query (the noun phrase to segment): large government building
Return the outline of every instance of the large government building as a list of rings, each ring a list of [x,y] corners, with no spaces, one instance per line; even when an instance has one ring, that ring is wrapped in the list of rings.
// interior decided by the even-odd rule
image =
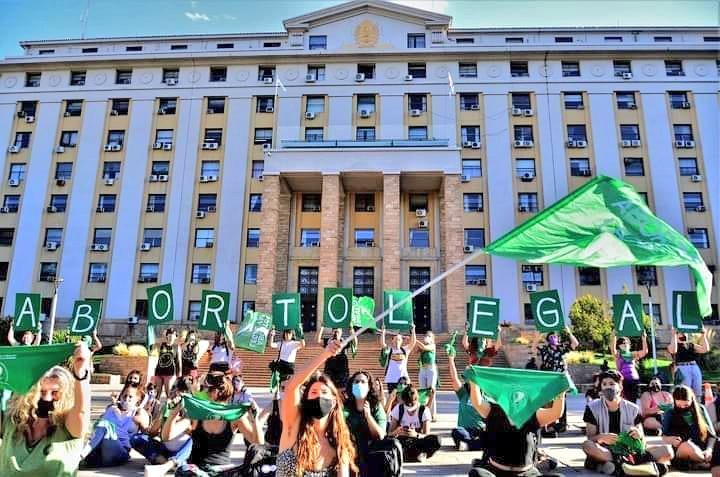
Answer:
[[[13,314],[16,292],[41,292],[44,312],[48,314],[56,278],[61,280],[57,309],[59,319],[70,317],[75,299],[103,298],[105,327],[147,315],[146,288],[163,282],[173,284],[176,320],[196,319],[203,288],[232,292],[232,321],[248,309],[269,310],[272,292],[300,292],[305,330],[321,324],[322,288],[343,286],[381,302],[383,289],[413,290],[594,177],[605,174],[633,184],[656,214],[690,238],[716,276],[720,230],[720,160],[718,138],[720,32],[711,28],[452,28],[449,16],[376,0],[358,0],[286,20],[281,32],[22,41],[23,54],[0,61],[0,297],[3,315]],[[574,298],[589,292],[606,301],[624,288],[652,294],[654,315],[667,325],[671,291],[694,288],[687,268],[626,267],[607,270],[526,264],[484,255],[413,301],[417,329],[462,329],[471,294],[501,298],[501,321],[524,323],[529,319],[529,291],[559,289],[567,311]],[[713,312],[717,319],[718,287],[712,289]]]

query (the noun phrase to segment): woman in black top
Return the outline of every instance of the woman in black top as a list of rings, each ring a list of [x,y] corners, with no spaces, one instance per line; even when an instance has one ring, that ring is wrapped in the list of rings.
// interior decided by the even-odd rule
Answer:
[[[674,407],[663,414],[663,441],[673,447],[675,453],[675,457],[672,462],[674,466],[680,469],[686,469],[693,463],[703,469],[709,469],[713,449],[716,439],[715,433],[706,410],[698,401],[689,387],[680,385],[673,390]]]
[[[710,348],[706,329],[703,327],[701,331],[701,338],[699,344],[690,343],[687,336],[683,333],[679,333],[673,328],[671,334],[671,340],[667,349],[673,356],[676,369],[680,376],[679,382],[675,383],[690,387],[693,391],[698,399],[702,399],[702,373],[697,363],[698,355],[703,354],[708,352]]]
[[[182,376],[191,376],[197,380],[198,368],[199,343],[197,340],[197,336],[195,330],[188,330],[185,341],[181,345],[181,354]]]
[[[164,340],[160,345],[158,349],[158,359],[155,371],[155,383],[158,389],[158,398],[162,395],[164,389],[166,396],[170,396],[171,389],[175,382],[176,377],[179,377],[181,368],[180,369],[179,353],[178,346],[176,342],[177,336],[176,332],[173,328],[169,328],[165,331]]]

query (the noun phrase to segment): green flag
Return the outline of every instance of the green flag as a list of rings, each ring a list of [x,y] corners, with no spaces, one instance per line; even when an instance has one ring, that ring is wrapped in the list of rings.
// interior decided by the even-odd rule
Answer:
[[[508,257],[531,263],[551,263],[604,268],[629,265],[690,266],[695,279],[697,295],[701,316],[711,315],[710,295],[712,276],[698,251],[685,236],[654,215],[631,185],[606,176],[599,176],[580,187],[570,194],[488,245],[485,250],[488,254]]]
[[[506,414],[509,420],[515,427],[520,428],[534,415],[537,410],[553,400],[564,391],[575,389],[568,375],[563,373],[507,368],[496,368],[472,366],[465,369],[464,380],[478,385],[483,394],[501,407]]]
[[[693,292],[687,291],[673,291],[673,310],[672,314],[673,322],[673,327],[679,331],[686,333],[700,333],[702,326],[702,319],[698,307],[697,297]]]
[[[241,418],[251,406],[247,404],[223,404],[201,398],[201,397],[185,394],[183,397],[183,403],[186,416],[191,419],[196,420],[217,420],[234,421]]]
[[[103,301],[98,299],[92,299],[88,300],[79,300],[75,301],[72,317],[69,327],[69,334],[75,336],[91,335],[97,327],[100,321]]]
[[[148,313],[147,316],[149,326],[167,324],[174,320],[174,307],[172,285],[169,283],[151,287],[146,290],[148,303],[147,304]]]
[[[299,328],[300,318],[300,293],[277,293],[272,295],[272,307],[273,325],[276,330],[283,330],[290,329],[295,330]]]
[[[323,326],[329,328],[349,328],[351,323],[352,315],[352,306],[353,302],[352,289],[348,288],[324,288],[324,297]]]
[[[384,290],[384,310],[387,310],[404,300],[407,300],[397,308],[387,314],[384,320],[384,326],[389,329],[395,330],[406,331],[410,329],[413,322],[412,300],[408,298],[412,295],[410,291],[392,290]]]
[[[499,299],[489,297],[471,296],[468,318],[468,328],[467,332],[469,337],[475,337],[497,339],[499,320]]]
[[[235,335],[235,345],[240,348],[249,350],[258,353],[264,353],[267,345],[267,339],[272,323],[272,318],[269,314],[252,311],[246,312],[245,317]]]
[[[47,371],[53,366],[65,362],[74,352],[76,345],[71,343],[30,346],[22,346],[0,347],[0,389],[7,389],[20,394],[26,393],[42,376]]]
[[[446,344],[444,346],[445,351],[448,356],[451,357],[455,357],[456,355],[456,340],[458,332],[459,331],[455,330],[452,335],[450,341]]]
[[[375,302],[373,298],[365,296],[359,297],[352,296],[352,321],[351,323],[353,327],[363,328],[367,328],[375,330],[377,329],[377,324],[374,316]]]
[[[198,328],[202,330],[206,330],[220,332],[224,333],[228,317],[230,302],[230,293],[226,292],[210,290],[202,290],[201,297],[201,307]]]
[[[613,296],[613,318],[614,326],[618,336],[629,337],[634,337],[641,336],[644,330],[643,318],[642,301],[641,295],[637,294],[618,294]]]
[[[562,330],[565,326],[564,317],[558,291],[556,290],[545,291],[530,293],[530,299],[532,314],[536,327],[540,332],[545,333],[553,332]]]
[[[14,321],[14,331],[37,331],[40,325],[41,301],[41,295],[38,293],[16,293]]]
[[[270,383],[269,387],[270,393],[274,393],[278,391],[279,390],[280,382],[280,375],[279,371],[273,371],[271,374]]]
[[[148,350],[154,346],[155,342],[155,336],[154,327],[155,326],[147,324],[146,335],[146,346]]]
[[[418,394],[418,401],[419,405],[423,405],[423,406],[427,405],[430,397],[430,394],[432,390],[432,388],[419,388],[418,390],[417,388]]]

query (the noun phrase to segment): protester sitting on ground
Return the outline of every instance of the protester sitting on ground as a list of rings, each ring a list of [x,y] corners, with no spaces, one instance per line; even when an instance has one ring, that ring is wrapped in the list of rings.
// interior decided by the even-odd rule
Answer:
[[[526,363],[525,368],[525,369],[534,370],[538,370],[538,367],[535,356],[531,356]]]
[[[276,464],[277,468],[276,477],[310,477],[335,475],[345,477],[358,470],[355,461],[355,450],[342,411],[342,398],[338,390],[327,376],[315,372],[329,358],[341,351],[342,343],[332,340],[321,353],[314,357],[300,369],[287,381],[284,396],[280,404],[283,427]]]
[[[473,451],[482,450],[484,446],[483,437],[483,433],[485,425],[483,420],[470,401],[470,385],[462,382],[458,375],[455,360],[455,351],[454,347],[448,355],[448,366],[451,385],[458,399],[457,423],[457,427],[452,430],[451,435],[457,450],[462,451],[468,450]]]
[[[676,375],[679,375],[679,381],[676,377],[676,384],[681,384],[690,387],[693,391],[698,399],[702,399],[702,373],[697,361],[699,355],[707,353],[710,349],[708,338],[708,332],[703,325],[700,335],[700,342],[697,344],[691,343],[685,333],[678,333],[674,327],[671,331],[671,341],[667,348],[668,352],[673,356],[676,369]]]
[[[431,433],[431,413],[427,407],[419,404],[419,397],[417,389],[410,384],[405,387],[401,394],[402,401],[392,409],[390,414],[391,422],[388,435],[399,439],[402,446],[404,461],[415,461],[422,462],[433,455],[440,447],[440,441],[438,436]]]
[[[498,331],[496,340],[492,340],[487,338],[469,337],[467,333],[463,336],[461,344],[463,348],[468,355],[468,365],[491,366],[494,359],[502,347],[501,336],[502,327],[498,327]]]
[[[230,404],[245,404],[249,405],[255,402],[252,394],[249,389],[245,386],[243,376],[241,373],[232,377],[232,382],[233,394],[230,400]]]
[[[711,477],[720,477],[720,440],[716,440],[713,450],[711,460]]]
[[[182,376],[191,376],[196,380],[198,376],[198,364],[200,344],[197,338],[197,333],[192,329],[187,329],[185,333],[185,338],[180,343]]]
[[[17,346],[21,345],[25,346],[34,345],[40,345],[42,338],[42,326],[38,327],[36,334],[29,330],[24,331],[21,338],[20,342],[16,341],[15,337],[14,324],[14,320],[10,320],[10,325],[7,336],[7,340],[10,346]]]
[[[356,462],[360,470],[361,477],[367,475],[368,461],[368,454],[372,444],[385,438],[387,419],[385,412],[374,389],[370,385],[373,380],[372,375],[367,371],[358,371],[351,376],[347,384],[346,394],[348,398],[344,407],[344,416],[356,449]]]
[[[226,335],[229,331],[229,322],[227,322],[226,329],[222,332],[216,332],[215,335],[213,344],[209,350],[211,357],[209,371],[220,371],[224,373],[229,372],[231,363],[233,358],[234,346],[232,340],[228,340]]]
[[[123,391],[128,387],[134,387],[136,388],[141,386],[143,381],[143,376],[140,370],[134,369],[127,374],[123,382],[124,384]]]
[[[389,415],[390,411],[398,404],[402,401],[401,398],[402,393],[407,385],[411,383],[408,377],[401,377],[396,384],[393,390],[389,392],[384,408],[386,415]],[[389,422],[388,425],[389,428]]]
[[[567,371],[566,355],[571,351],[576,349],[579,343],[568,326],[564,330],[568,337],[568,341],[564,343],[559,333],[549,333],[546,338],[546,344],[541,346],[537,347],[538,355],[540,359],[540,369],[546,371],[560,372],[563,373]],[[543,437],[557,437],[557,433],[564,433],[567,429],[567,409],[563,409],[563,413],[558,422],[543,431]],[[536,335],[534,344],[536,345],[539,335]]]
[[[467,382],[470,392],[470,401],[480,417],[485,423],[487,431],[486,448],[482,461],[473,460],[473,467],[469,473],[469,477],[522,476],[538,476],[542,474],[536,467],[537,441],[537,434],[540,429],[554,422],[562,415],[565,402],[564,394],[560,394],[552,403],[551,407],[538,409],[530,419],[519,428],[510,423],[506,414],[499,405],[483,399],[481,390],[476,383]],[[560,476],[562,474],[544,474]]]
[[[627,433],[631,438],[645,440],[641,424],[642,419],[637,405],[622,398],[622,376],[613,369],[600,374],[600,388],[602,397],[591,402],[586,406],[583,418],[586,425],[586,433],[587,439],[583,444],[582,448],[586,455],[585,468],[610,475],[616,471],[616,462],[610,448],[616,441],[620,433]],[[668,445],[650,446],[645,449],[655,461],[666,470],[672,456],[672,450]]]
[[[89,427],[90,405],[90,353],[85,343],[77,343],[69,369],[55,366],[48,370],[26,394],[13,394],[2,424],[2,441],[0,445],[0,476],[33,477],[41,475],[68,477],[75,476],[81,459],[82,437]]]
[[[592,378],[592,384],[587,390],[585,394],[586,400],[586,404],[595,399],[598,399],[600,396],[600,377],[601,373],[595,373]]]
[[[298,350],[305,348],[306,345],[304,337],[296,341],[294,331],[289,329],[282,331],[282,338],[279,343],[274,341],[275,333],[274,329],[270,331],[269,340],[270,347],[278,350],[278,355],[276,360],[270,363],[270,368],[273,372],[277,371],[280,377],[280,381],[284,381],[295,373],[295,363]]]
[[[617,370],[621,375],[623,379],[623,398],[635,404],[639,396],[639,389],[640,377],[638,370],[637,362],[648,354],[648,347],[646,335],[643,331],[641,338],[641,349],[638,351],[632,351],[632,343],[629,337],[620,337],[618,340],[613,330],[610,342],[610,352],[614,356]]]
[[[324,374],[331,379],[338,389],[345,389],[348,381],[349,371],[349,364],[347,354],[347,349],[352,346],[357,346],[357,337],[355,335],[341,350],[337,355],[330,358],[326,361],[324,368]],[[342,341],[343,330],[340,328],[332,328],[332,337],[326,338],[321,337],[325,328],[321,326],[317,334],[317,343],[326,347],[330,340]]]
[[[417,340],[414,344],[420,348],[420,363],[421,367],[419,371],[418,383],[419,389],[430,389],[429,399],[427,405],[431,412],[433,422],[435,422],[437,413],[436,392],[438,381],[438,372],[436,364],[436,351],[435,336],[433,332],[428,329],[422,341]]]
[[[662,428],[662,421],[665,410],[673,406],[673,396],[668,392],[662,390],[662,384],[659,376],[654,376],[649,382],[647,390],[640,396],[640,407],[643,420],[643,427],[646,435],[651,435],[655,436],[659,435]]]
[[[386,342],[386,331],[383,327],[380,336],[380,343],[383,355],[388,357],[385,366],[385,382],[388,393],[392,393],[402,377],[409,378],[407,368],[408,358],[414,347],[416,340],[415,326],[413,324],[411,328],[411,333],[409,345],[403,345],[404,339],[403,335],[399,332],[394,335],[392,339],[391,346],[388,346]]]
[[[700,469],[709,469],[713,449],[716,439],[716,435],[710,419],[704,406],[698,400],[689,386],[679,385],[673,391],[674,406],[663,415],[663,441],[673,447],[675,456],[672,462],[673,467],[683,470],[696,467]]]

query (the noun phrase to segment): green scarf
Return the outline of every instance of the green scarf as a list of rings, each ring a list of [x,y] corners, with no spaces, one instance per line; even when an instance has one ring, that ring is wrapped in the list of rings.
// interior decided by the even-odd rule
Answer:
[[[226,404],[218,403],[197,397],[188,395],[183,395],[183,401],[184,407],[187,417],[194,420],[217,420],[234,421],[241,418],[251,406],[248,404]]]
[[[76,346],[70,343],[46,345],[0,347],[0,389],[8,389],[14,392],[22,394],[28,392],[51,367],[65,362],[73,353]]]
[[[613,455],[622,456],[642,454],[645,452],[645,446],[642,439],[634,439],[626,432],[622,432],[618,436],[614,444],[609,447]]]
[[[458,332],[455,330],[452,335],[450,341],[446,344],[444,346],[445,351],[449,358],[450,357],[455,357],[456,355],[456,340]]]

